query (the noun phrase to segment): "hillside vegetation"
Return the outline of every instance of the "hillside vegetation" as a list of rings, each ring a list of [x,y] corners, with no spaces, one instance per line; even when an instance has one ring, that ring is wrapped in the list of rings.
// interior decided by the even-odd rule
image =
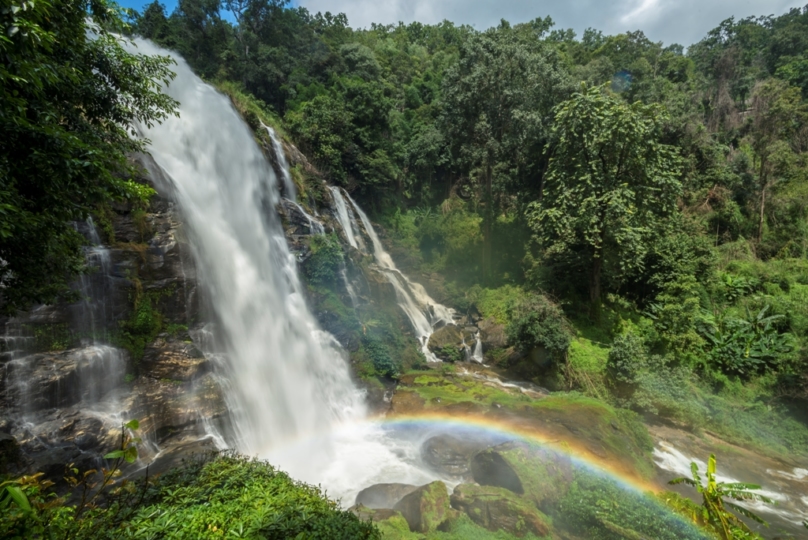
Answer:
[[[156,1],[133,18],[134,31],[182,54],[202,76],[254,97],[333,184],[345,186],[385,226],[395,254],[411,273],[440,277],[431,284],[439,298],[463,311],[508,325],[511,344],[528,352],[538,346],[554,350],[555,369],[518,369],[548,386],[578,390],[648,414],[660,415],[774,452],[803,452],[808,446],[806,419],[793,415],[808,398],[808,259],[808,9],[793,9],[783,15],[726,20],[686,51],[681,45],[653,43],[640,31],[608,36],[592,28],[581,35],[555,27],[550,18],[480,31],[450,23],[379,25],[353,30],[344,15],[314,14],[280,0],[211,3],[183,0],[172,14]],[[563,308],[529,315],[543,298]],[[489,350],[488,358],[508,368],[507,354]]]

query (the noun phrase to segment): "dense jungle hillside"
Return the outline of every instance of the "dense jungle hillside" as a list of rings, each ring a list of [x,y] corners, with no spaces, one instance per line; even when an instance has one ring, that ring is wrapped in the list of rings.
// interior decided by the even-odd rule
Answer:
[[[615,35],[558,28],[550,17],[480,30],[447,22],[352,27],[345,14],[313,13],[286,0],[180,0],[171,13],[157,0],[136,12],[103,0],[12,1],[0,10],[0,83],[0,326],[0,534],[13,538],[197,537],[248,538],[564,538],[767,538],[749,507],[730,506],[729,499],[770,503],[745,484],[715,483],[713,457],[706,476],[713,491],[662,491],[651,497],[621,487],[620,478],[644,490],[658,479],[660,440],[732,457],[735,472],[755,463],[754,481],[776,474],[791,487],[804,485],[808,450],[808,6],[781,14],[725,20],[691,46],[651,42],[641,30]],[[214,439],[248,440],[220,428],[233,413],[217,360],[234,352],[210,337],[223,317],[213,306],[222,299],[196,285],[216,274],[201,267],[200,242],[178,186],[165,190],[166,167],[149,157],[144,131],[186,113],[182,103],[164,92],[181,76],[172,57],[144,53],[142,37],[182,57],[197,76],[223,94],[264,166],[279,178],[274,195],[261,192],[266,231],[278,230],[287,275],[299,272],[305,307],[301,325],[323,327],[348,376],[327,378],[335,386],[356,382],[372,413],[398,420],[462,416],[519,427],[581,454],[619,479],[580,470],[543,448],[487,435],[486,445],[427,440],[419,451],[459,478],[453,493],[440,480],[399,492],[404,483],[363,486],[353,507],[267,463],[227,452],[188,457]],[[136,419],[101,437],[80,413],[90,393],[115,379]],[[152,447],[169,448],[171,470],[154,479],[145,465],[124,482],[116,479]],[[82,451],[53,450],[23,427],[24,413],[45,415],[43,425]],[[799,539],[808,498],[792,497],[775,534]],[[485,483],[490,464],[505,467],[516,483]],[[100,287],[104,298],[102,329],[85,294]],[[380,486],[389,504],[364,508],[361,495]],[[88,349],[118,370],[79,367]],[[406,294],[424,304],[414,317],[404,304]],[[84,474],[92,451],[106,463]],[[91,329],[74,330],[72,318],[89,317]],[[245,300],[243,327],[258,312]],[[20,360],[35,358],[38,368],[25,371]],[[429,330],[412,329],[419,315]]]
[[[331,183],[345,187],[383,223],[409,269],[440,277],[441,297],[454,307],[505,323],[523,351],[541,345],[554,352],[554,367],[541,373],[543,384],[586,392],[652,414],[658,413],[771,449],[803,452],[808,446],[805,411],[808,386],[808,103],[808,9],[794,9],[782,15],[726,20],[691,47],[651,42],[639,31],[609,37],[592,28],[580,36],[555,26],[550,18],[478,31],[446,21],[438,25],[404,24],[352,29],[343,15],[313,14],[282,1],[208,2],[186,0],[171,14],[156,1],[133,18],[133,31],[181,53],[203,77],[251,98],[316,164]]]

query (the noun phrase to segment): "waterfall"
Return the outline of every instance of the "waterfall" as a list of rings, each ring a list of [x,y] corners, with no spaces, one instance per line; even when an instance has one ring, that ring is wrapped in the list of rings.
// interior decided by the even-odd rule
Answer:
[[[108,308],[108,299],[110,295],[110,277],[112,266],[109,249],[104,246],[93,221],[90,216],[79,230],[85,234],[91,245],[84,247],[85,262],[91,271],[80,275],[77,283],[80,300],[78,307],[80,316],[75,319],[82,322],[81,332],[84,338],[92,343],[96,344],[106,336],[106,324],[114,318]]]
[[[475,362],[482,364],[484,360],[483,352],[483,348],[480,331],[478,330],[475,335],[476,343],[473,351],[472,358]]]
[[[428,342],[436,325],[453,324],[453,311],[433,300],[421,285],[411,281],[397,268],[390,255],[384,248],[376,232],[366,214],[349,195],[338,188],[331,186],[337,218],[351,246],[357,247],[362,234],[358,230],[354,232],[356,225],[349,217],[349,209],[345,199],[350,203],[350,208],[358,215],[363,227],[373,246],[373,257],[380,270],[394,288],[399,305],[411,322],[424,355],[431,362],[441,362],[428,348]]]
[[[267,131],[273,146],[273,151],[279,167],[283,184],[284,196],[291,201],[296,203],[296,191],[289,169],[282,143],[273,128],[262,124],[262,127]]]
[[[323,224],[318,220],[314,217],[309,214],[296,202],[292,200],[286,199],[286,202],[294,207],[307,221],[309,229],[310,234],[320,235],[325,234],[325,230]]]
[[[177,76],[166,91],[181,104],[179,118],[171,117],[159,126],[138,126],[150,141],[152,175],[161,191],[172,194],[183,217],[202,287],[207,289],[216,320],[214,331],[224,350],[216,369],[224,381],[233,434],[226,443],[244,453],[266,458],[299,479],[324,485],[332,496],[345,496],[347,504],[353,503],[349,495],[370,484],[385,481],[422,482],[430,480],[396,454],[380,427],[362,422],[366,415],[365,395],[352,382],[344,352],[334,337],[320,329],[307,307],[294,256],[290,253],[275,207],[280,200],[275,175],[230,101],[197,78],[181,58],[175,55]],[[148,54],[171,54],[149,42],[136,40],[138,52]]]
[[[333,186],[328,186],[334,200],[336,217],[346,237],[347,241],[351,247],[364,251],[365,247],[361,237],[362,236],[355,233],[356,225],[356,221],[343,196],[340,188]]]

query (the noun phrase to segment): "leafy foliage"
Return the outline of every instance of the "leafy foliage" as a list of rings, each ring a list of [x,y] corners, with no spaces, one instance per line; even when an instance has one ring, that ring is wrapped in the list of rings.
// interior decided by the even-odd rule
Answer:
[[[234,455],[226,454],[193,460],[157,479],[147,478],[131,482],[123,481],[117,489],[107,493],[104,505],[87,506],[83,513],[63,500],[48,494],[40,486],[27,488],[27,497],[34,510],[24,515],[6,508],[0,509],[4,518],[0,524],[0,531],[6,537],[25,537],[29,534],[47,534],[78,539],[111,539],[129,536],[186,538],[193,539],[223,535],[240,538],[376,539],[381,537],[372,524],[362,522],[351,513],[340,509],[336,502],[328,500],[320,489],[294,481],[268,464]]]
[[[311,282],[316,285],[333,284],[337,278],[340,266],[343,264],[343,256],[342,249],[336,235],[332,233],[329,235],[316,235],[311,237],[309,245],[311,254],[304,264],[304,271]]]
[[[699,322],[701,332],[708,344],[708,354],[711,361],[717,368],[726,373],[740,375],[746,377],[769,370],[777,369],[779,362],[792,351],[792,338],[789,334],[779,333],[775,323],[785,318],[783,315],[767,315],[770,306],[766,306],[755,315],[748,314],[746,319],[730,317],[716,317],[708,313],[704,314]]]
[[[772,500],[756,492],[761,486],[745,483],[725,483],[716,481],[716,461],[715,456],[711,455],[708,461],[705,482],[703,482],[696,463],[691,464],[692,478],[680,478],[672,480],[669,484],[677,484],[684,483],[695,487],[702,496],[703,502],[700,522],[711,527],[724,540],[748,540],[761,538],[752,532],[745,523],[726,509],[728,507],[741,515],[756,522],[764,524],[765,522],[754,513],[739,505],[725,501],[725,497],[740,501],[758,501],[773,504]]]
[[[676,148],[659,143],[660,130],[665,118],[660,108],[636,102],[630,105],[598,88],[584,85],[572,98],[557,107],[553,133],[557,139],[545,183],[542,199],[532,205],[531,224],[547,257],[578,256],[591,268],[589,290],[590,301],[596,308],[601,300],[603,264],[609,264],[609,273],[617,278],[643,264],[650,237],[664,229],[666,217],[673,214],[681,186],[677,177],[680,166]]]
[[[68,283],[82,268],[81,237],[68,222],[83,220],[97,207],[119,198],[145,202],[153,191],[133,181],[134,169],[126,154],[145,150],[144,141],[138,139],[132,125],[159,122],[175,110],[175,102],[161,92],[160,85],[171,80],[170,59],[130,53],[115,33],[126,30],[118,8],[105,0],[54,0],[10,3],[0,16],[2,31],[0,50],[6,61],[0,71],[0,128],[4,135],[0,144],[0,231],[0,284],[3,288],[0,310],[8,314],[36,303],[51,302],[68,294]]]
[[[561,310],[544,296],[534,294],[524,298],[512,308],[510,315],[510,321],[506,328],[506,332],[510,343],[512,343],[523,352],[527,353],[538,347],[546,349],[556,360],[560,360],[565,354],[570,344],[570,334],[567,323]]]

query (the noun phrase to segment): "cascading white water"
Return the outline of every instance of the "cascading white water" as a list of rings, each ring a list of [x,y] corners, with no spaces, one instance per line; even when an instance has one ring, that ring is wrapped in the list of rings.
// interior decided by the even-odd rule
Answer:
[[[394,288],[400,306],[409,319],[414,329],[422,351],[429,362],[441,362],[428,348],[428,343],[436,325],[443,324],[453,324],[453,311],[433,300],[421,285],[411,281],[399,271],[390,255],[384,248],[376,232],[366,214],[347,193],[343,194],[339,188],[331,187],[335,202],[337,218],[349,241],[361,238],[361,231],[353,231],[354,223],[349,219],[345,198],[359,217],[365,232],[370,239],[373,247],[373,255],[379,268]]]
[[[479,331],[477,331],[475,337],[476,341],[472,356],[472,360],[478,363],[482,364],[484,361],[482,340],[481,339],[481,335]]]
[[[296,202],[296,191],[287,162],[285,152],[282,144],[275,131],[272,127],[262,124],[263,128],[267,131],[273,146],[273,150],[280,169],[284,192],[284,196],[291,201]]]
[[[310,233],[311,234],[320,235],[325,234],[325,230],[323,224],[317,219],[309,214],[296,202],[292,200],[287,199],[288,203],[292,205],[307,221]]]
[[[345,235],[346,239],[351,247],[364,251],[365,247],[363,242],[361,236],[354,232],[355,226],[355,219],[351,211],[348,206],[340,188],[333,186],[328,186],[335,204],[336,217]]]
[[[85,223],[86,230],[85,234],[91,244],[84,249],[87,266],[91,268],[90,272],[80,275],[77,283],[81,300],[77,307],[81,311],[77,320],[83,323],[82,332],[90,343],[98,343],[104,336],[106,323],[112,320],[112,315],[109,310],[109,278],[112,266],[110,252],[103,244],[91,216]]]
[[[151,175],[167,183],[159,189],[172,193],[184,218],[202,286],[207,289],[217,319],[216,330],[226,352],[220,369],[227,385],[225,390],[236,440],[227,442],[242,452],[267,458],[299,479],[319,483],[350,505],[357,490],[377,482],[425,482],[432,479],[401,456],[415,451],[396,449],[383,430],[371,423],[362,422],[366,414],[364,394],[353,385],[343,351],[334,338],[320,329],[306,305],[294,258],[290,253],[275,208],[280,201],[273,173],[249,131],[228,100],[196,77],[182,59],[175,56],[177,76],[166,91],[181,103],[179,116],[151,128],[140,127],[151,141],[150,152],[159,169]],[[170,54],[151,43],[137,40],[138,52],[150,54]]]

